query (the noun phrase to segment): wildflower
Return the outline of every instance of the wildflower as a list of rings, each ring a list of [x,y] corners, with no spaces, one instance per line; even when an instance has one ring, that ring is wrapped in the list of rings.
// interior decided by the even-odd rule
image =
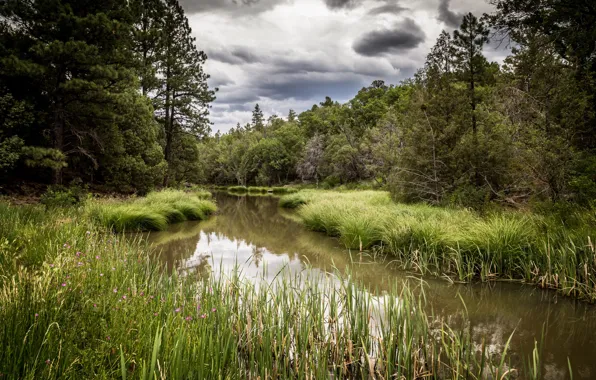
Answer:
[[[100,273],[100,277],[103,277],[104,274],[102,273]]]
[[[62,283],[62,287],[66,287],[68,285],[66,283]]]
[[[90,231],[86,231],[86,235],[90,235],[91,232]]]
[[[39,316],[39,314],[37,313],[35,313],[35,318],[38,318]]]
[[[179,313],[181,310],[181,308],[178,308],[174,311],[177,313]]]
[[[144,292],[142,290],[140,293],[140,296],[144,296]]]
[[[97,308],[97,304],[92,305],[95,307],[93,308]]]
[[[83,266],[84,264],[82,262],[78,262],[78,266]]]
[[[152,295],[148,297],[151,299],[154,299],[154,296]]]
[[[63,246],[63,247],[67,247],[68,245],[66,242]]]
[[[112,267],[113,272],[116,268],[114,267]]]
[[[188,316],[184,319],[187,321],[191,321],[192,319],[192,317],[190,316]]]
[[[216,312],[216,308],[212,308],[212,310],[211,310],[213,313]]]
[[[202,314],[201,317],[203,319],[205,319],[207,315],[206,314]]]
[[[154,316],[157,316],[159,314],[156,312],[155,311]]]
[[[110,336],[107,336],[106,339],[109,340],[111,339]]]
[[[117,288],[114,288],[113,291],[115,293],[117,293]]]
[[[54,267],[54,264],[52,264],[48,265],[52,268]]]
[[[80,257],[81,253],[82,252],[76,252],[76,256],[79,257]]]
[[[196,308],[198,312],[201,308],[200,304],[199,305],[198,303]]]
[[[51,363],[50,359],[48,359],[44,362],[48,365],[52,364]]]
[[[97,255],[94,257],[98,260],[101,258],[99,257],[101,256]]]
[[[123,295],[122,298],[124,300],[126,300],[127,296],[126,298],[126,295]]]

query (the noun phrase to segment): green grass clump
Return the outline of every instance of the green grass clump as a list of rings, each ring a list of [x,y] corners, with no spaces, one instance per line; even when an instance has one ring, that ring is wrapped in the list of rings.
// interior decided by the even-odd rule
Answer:
[[[299,192],[297,191],[299,190],[294,188],[288,187],[274,187],[271,189],[274,194],[291,194]]]
[[[150,193],[144,198],[121,202],[115,201],[99,202],[89,206],[89,212],[92,218],[104,226],[112,229],[117,232],[138,230],[143,231],[151,231],[164,230],[170,224],[191,220],[205,220],[216,211],[216,206],[212,201],[204,199],[205,193],[187,192],[172,190],[163,191]]]
[[[248,188],[245,186],[231,186],[227,188],[227,191],[231,192],[235,192],[242,193],[248,192]]]
[[[283,196],[279,203],[282,208],[298,208],[297,215],[307,228],[337,237],[349,249],[373,249],[393,255],[404,269],[440,276],[448,276],[459,281],[511,279],[529,282],[548,288],[558,289],[562,293],[596,302],[596,250],[591,236],[596,235],[594,216],[587,212],[567,218],[574,221],[572,227],[553,217],[508,211],[484,216],[465,209],[443,208],[419,204],[413,205],[397,204],[392,202],[388,193],[379,191],[326,191],[304,190],[297,193]]]
[[[264,194],[269,192],[270,188],[266,187],[256,187],[250,186],[252,187],[248,187],[248,192],[251,193],[257,193]]]
[[[437,379],[506,378],[503,363],[511,363],[504,352],[478,350],[470,327],[454,328],[425,314],[424,296],[415,296],[405,285],[395,284],[392,290],[380,298],[359,290],[358,285],[338,274],[331,278],[279,276],[274,286],[257,286],[233,273],[209,275],[203,281],[174,271],[171,276],[150,253],[146,243],[102,232],[82,212],[65,221],[39,208],[19,209],[0,205],[0,227],[4,241],[0,254],[0,262],[8,262],[31,251],[37,252],[41,260],[7,268],[0,278],[0,374],[9,379],[124,379],[274,378],[318,379],[379,378],[430,378]],[[39,239],[22,241],[16,237],[30,234],[33,225],[41,232]],[[173,194],[151,196],[152,201],[164,197],[176,198]]]

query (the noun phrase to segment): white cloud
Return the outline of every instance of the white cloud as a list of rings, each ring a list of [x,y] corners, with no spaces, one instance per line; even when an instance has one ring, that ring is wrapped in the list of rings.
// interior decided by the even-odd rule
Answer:
[[[338,101],[345,101],[353,97],[359,89],[377,79],[382,79],[389,83],[396,83],[412,74],[423,65],[426,56],[442,29],[449,27],[438,19],[440,0],[421,0],[414,2],[387,0],[353,0],[345,7],[328,7],[324,0],[259,0],[248,6],[235,4],[230,0],[184,0],[184,4],[191,13],[189,19],[199,48],[207,52],[209,59],[205,69],[211,75],[210,84],[220,88],[211,116],[215,130],[227,131],[238,123],[245,124],[251,120],[251,110],[257,101],[267,116],[274,114],[285,116],[290,108],[300,112],[323,100],[327,95]],[[354,52],[353,43],[372,31],[392,28],[408,18],[422,29],[426,38],[422,43],[406,51],[393,51],[378,57],[367,57]],[[472,11],[479,15],[490,10],[490,5],[477,0],[451,0],[449,10],[455,14]],[[489,59],[501,59],[507,54],[501,51],[486,51]],[[380,7],[396,12],[379,12]]]

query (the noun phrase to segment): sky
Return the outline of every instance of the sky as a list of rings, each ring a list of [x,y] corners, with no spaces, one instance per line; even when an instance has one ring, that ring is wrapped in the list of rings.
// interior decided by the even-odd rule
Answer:
[[[212,105],[210,118],[213,123],[212,130],[226,132],[238,123],[242,125],[250,122],[254,106],[258,103],[267,117],[274,114],[285,118],[290,108],[299,113],[324,100],[326,96],[343,103],[354,97],[359,90],[380,78],[388,84],[395,84],[412,76],[424,63],[426,56],[442,30],[451,31],[458,26],[464,13],[472,12],[478,16],[485,12],[491,12],[492,7],[484,0],[180,0],[189,19],[198,48],[206,52],[209,58],[204,68],[210,76],[209,85],[218,88],[217,99]],[[488,60],[501,62],[508,53],[505,48],[489,46],[484,50]]]

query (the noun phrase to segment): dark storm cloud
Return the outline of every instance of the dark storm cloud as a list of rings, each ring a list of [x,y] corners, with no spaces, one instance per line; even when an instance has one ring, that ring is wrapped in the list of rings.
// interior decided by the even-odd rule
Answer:
[[[382,5],[372,9],[367,13],[370,15],[391,14],[396,14],[404,11],[408,9],[404,7],[403,7],[396,3],[389,3]]]
[[[253,102],[259,100],[258,90],[257,92],[255,88],[249,87],[239,87],[232,89],[227,90],[223,89],[216,94],[218,103],[223,104],[241,104]]]
[[[207,51],[209,58],[213,60],[230,64],[235,65],[239,65],[247,63],[255,63],[260,62],[261,58],[253,53],[252,49],[246,47],[238,46],[234,46],[236,47],[211,49]]]
[[[369,84],[370,80],[356,75],[335,76],[327,75],[324,77],[306,76],[294,76],[290,77],[286,76],[280,77],[273,81],[261,83],[258,90],[260,94],[264,97],[276,100],[282,100],[292,98],[299,100],[306,100],[316,98],[323,98],[328,95],[333,99],[343,99],[354,94],[365,85]]]
[[[324,0],[328,8],[332,9],[336,9],[349,8],[355,5],[357,1],[355,0]]]
[[[450,4],[451,0],[440,0],[438,11],[438,15],[437,19],[452,28],[458,28],[460,25],[463,18],[463,15],[450,10]]]
[[[259,13],[275,7],[276,5],[290,1],[288,0],[179,0],[184,9],[187,14],[192,14],[209,11],[214,11],[231,12],[238,11],[244,14]]]
[[[353,44],[353,50],[361,55],[372,57],[394,52],[398,52],[413,49],[420,45],[425,39],[425,33],[413,20],[408,18],[391,29],[378,30],[370,32],[364,35]]]

